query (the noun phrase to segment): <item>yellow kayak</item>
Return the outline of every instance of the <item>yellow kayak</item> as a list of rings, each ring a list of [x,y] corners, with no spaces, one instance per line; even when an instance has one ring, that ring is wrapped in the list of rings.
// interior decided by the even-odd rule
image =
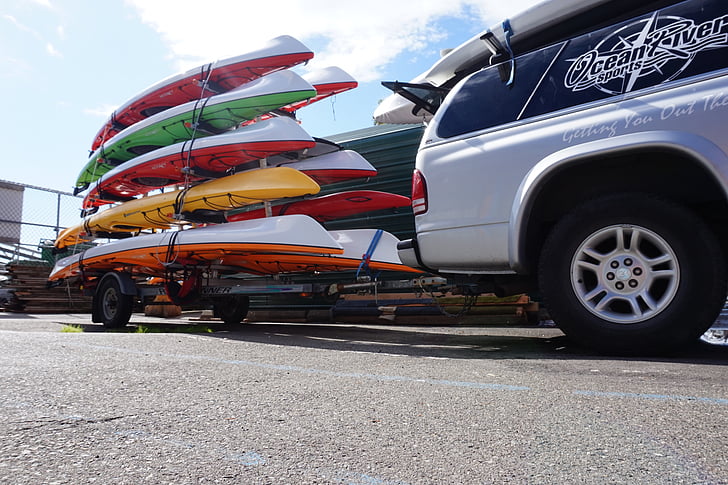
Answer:
[[[61,232],[55,242],[55,247],[60,249],[86,241],[98,236],[131,234],[150,229],[167,229],[173,226],[186,223],[183,215],[201,211],[225,211],[265,201],[289,197],[297,197],[318,193],[320,189],[319,185],[306,175],[296,169],[285,167],[274,167],[243,172],[202,183],[185,190],[177,190],[128,201],[87,217],[80,223]]]

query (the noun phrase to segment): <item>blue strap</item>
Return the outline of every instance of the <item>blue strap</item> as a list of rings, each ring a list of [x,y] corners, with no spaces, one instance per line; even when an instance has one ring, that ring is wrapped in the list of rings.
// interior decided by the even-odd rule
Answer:
[[[358,277],[362,269],[368,270],[369,263],[374,252],[381,238],[383,231],[382,229],[378,229],[375,234],[366,252],[362,257],[362,261],[361,261],[357,270],[356,276]]]
[[[502,26],[504,32],[506,48],[507,48],[510,58],[510,63],[511,65],[509,78],[505,85],[510,86],[514,83],[515,67],[515,61],[513,52],[511,46],[510,40],[513,33],[508,19],[503,21]]]

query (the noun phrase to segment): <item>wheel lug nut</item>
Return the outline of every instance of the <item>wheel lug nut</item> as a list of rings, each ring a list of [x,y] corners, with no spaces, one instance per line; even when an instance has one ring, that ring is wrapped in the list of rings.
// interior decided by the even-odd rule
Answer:
[[[617,261],[612,261],[610,265],[610,266],[614,269],[618,268],[619,264]]]
[[[615,287],[619,290],[625,289],[624,288],[624,283],[620,281],[615,284]]]
[[[606,278],[609,280],[614,280],[615,278],[615,274],[610,272],[611,273],[607,273]]]
[[[633,260],[631,258],[627,258],[624,260],[624,264],[627,266],[631,266],[633,264]]]
[[[639,276],[642,274],[642,269],[638,267],[636,268],[634,268],[633,273],[634,275]]]
[[[633,279],[628,282],[628,283],[631,288],[636,288],[638,286],[638,282],[635,280]]]

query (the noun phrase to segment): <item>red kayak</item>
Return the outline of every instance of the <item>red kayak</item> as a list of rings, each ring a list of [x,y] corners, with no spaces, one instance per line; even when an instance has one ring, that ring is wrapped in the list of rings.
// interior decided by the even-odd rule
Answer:
[[[291,202],[271,207],[272,216],[300,214],[308,215],[319,222],[324,222],[372,211],[408,207],[412,204],[410,198],[401,195],[377,191],[365,190],[357,190],[338,193]],[[255,219],[265,217],[265,209],[261,208],[226,216],[229,222]]]
[[[92,151],[124,129],[150,116],[175,106],[228,91],[270,73],[295,66],[311,59],[315,55],[306,46],[290,36],[281,36],[273,39],[264,47],[246,54],[210,63],[167,78],[151,86],[116,110],[98,132],[92,143]]]
[[[91,187],[81,206],[86,209],[132,198],[166,186],[204,180],[209,177],[219,177],[243,165],[252,164],[251,168],[257,168],[259,159],[283,153],[312,149],[318,144],[294,120],[280,117],[226,133],[179,143],[158,149],[123,163],[105,174]]]
[[[302,75],[302,78],[311,84],[317,90],[317,95],[307,99],[281,107],[276,112],[283,113],[294,114],[297,110],[324,99],[355,88],[358,86],[358,82],[341,68],[333,66]],[[263,114],[259,119],[270,119],[275,114],[271,113]],[[256,122],[256,120],[244,122],[244,124],[251,124]]]

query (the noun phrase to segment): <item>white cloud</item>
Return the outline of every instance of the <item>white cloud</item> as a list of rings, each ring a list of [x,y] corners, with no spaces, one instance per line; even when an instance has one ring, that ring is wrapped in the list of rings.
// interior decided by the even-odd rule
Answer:
[[[310,68],[338,65],[363,82],[379,79],[383,69],[403,52],[417,53],[427,47],[430,42],[444,37],[447,33],[438,30],[437,21],[447,17],[463,17],[475,13],[479,16],[484,29],[505,17],[533,4],[538,0],[511,0],[507,2],[484,2],[480,0],[421,0],[416,3],[387,0],[372,0],[334,3],[329,0],[278,0],[274,2],[242,2],[238,0],[208,0],[201,9],[200,4],[178,0],[125,0],[135,8],[143,21],[161,34],[175,58],[187,61],[183,68],[208,60],[233,56],[256,47],[255,41],[262,42],[278,35],[289,34],[304,42],[325,41],[325,47],[318,50]]]
[[[11,15],[7,14],[3,14],[1,17],[13,24],[20,31],[28,33],[32,35],[36,38],[40,40],[42,38],[40,34],[36,31],[27,26],[22,23],[15,17]]]
[[[60,58],[62,55],[51,42],[45,40],[44,36],[38,31],[26,25],[13,16],[8,14],[3,14],[2,18],[11,23],[19,30],[30,35],[39,42],[45,45],[45,51],[51,56]],[[50,3],[41,1],[37,1],[37,3],[51,7]],[[57,33],[62,36],[63,32],[62,27],[58,27]]]
[[[48,42],[46,44],[46,50],[48,54],[54,57],[61,58],[63,57],[61,53],[56,49],[52,43]]]

